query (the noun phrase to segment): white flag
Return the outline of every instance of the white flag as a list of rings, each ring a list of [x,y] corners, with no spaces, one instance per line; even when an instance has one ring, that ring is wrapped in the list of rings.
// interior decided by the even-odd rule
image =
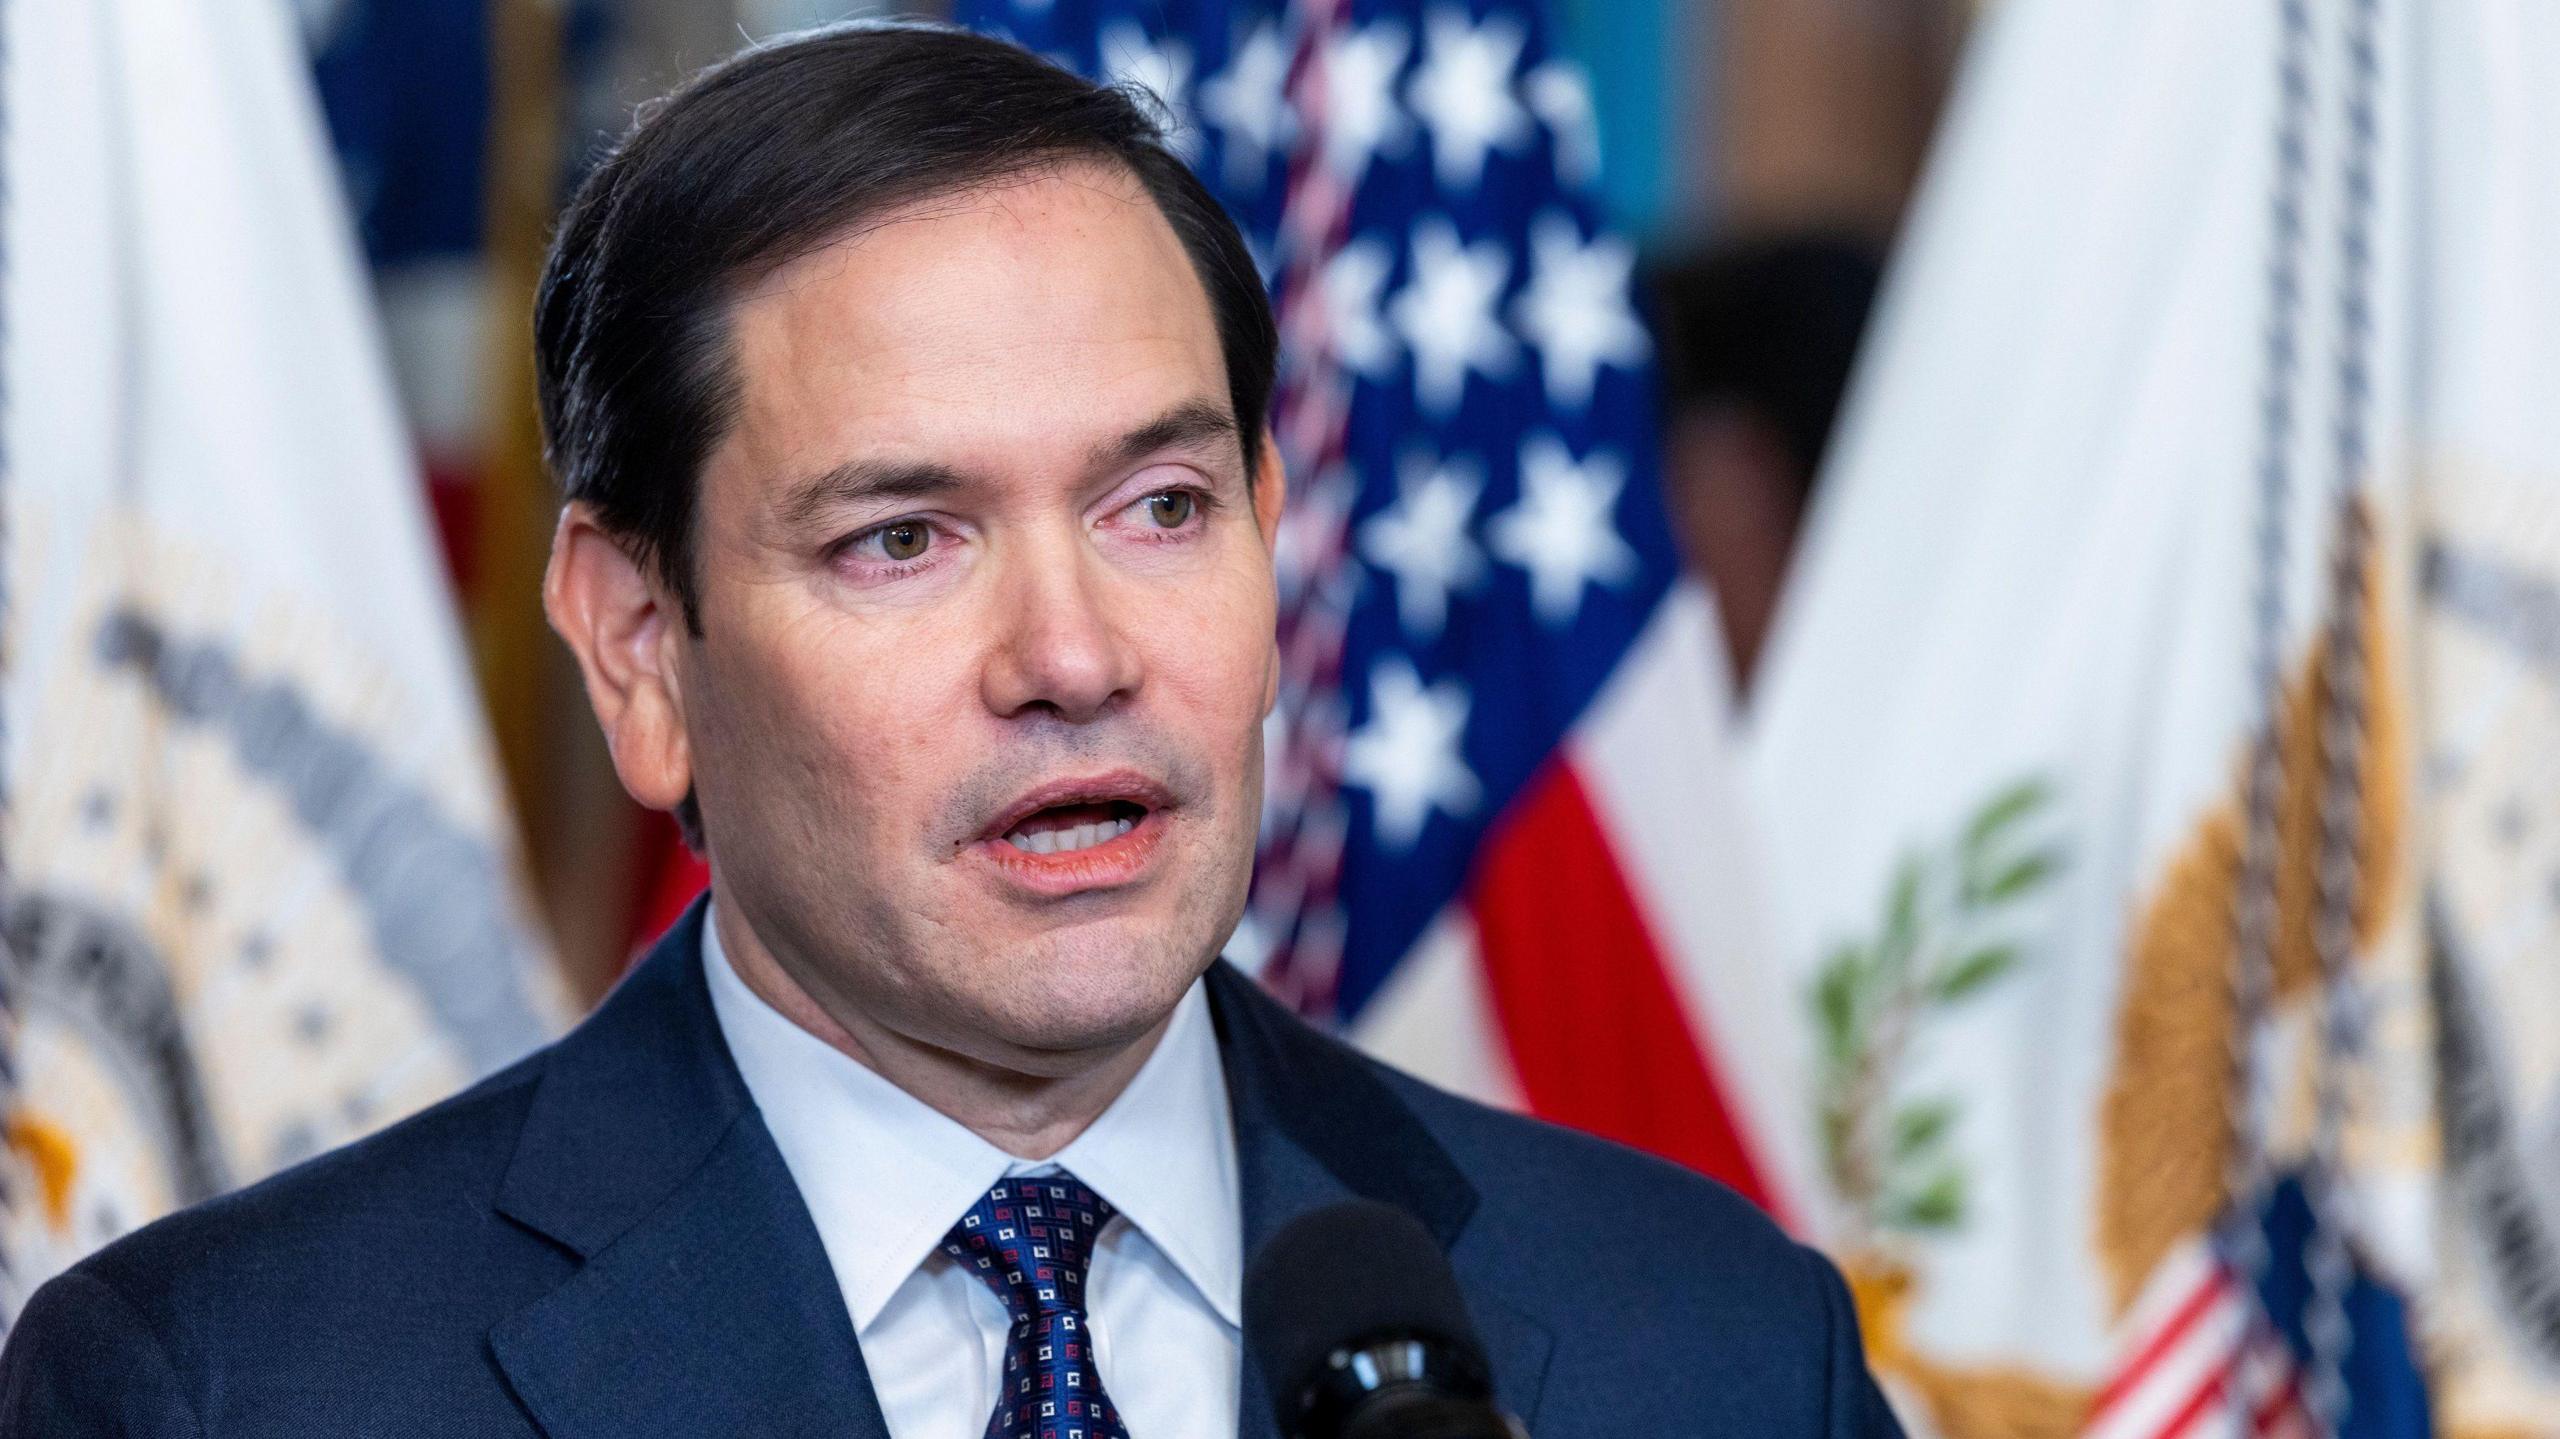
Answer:
[[[1874,1355],[1915,1431],[1958,1436],[2284,1433],[2339,1419],[2357,1436],[2438,1432],[2554,1432],[2550,1398],[2522,1379],[2515,1322],[2497,1340],[2448,1261],[2425,895],[2458,869],[2436,766],[2466,713],[2482,792],[2536,789],[2542,845],[2560,844],[2553,794],[2553,470],[2560,112],[2548,17],[2501,0],[2109,5],[2013,0],[1986,13],[1892,279],[1761,690],[1749,761],[1774,873],[1780,951],[1827,1046],[1813,1104]],[[2507,1006],[2498,1033],[2503,1173],[2550,1153],[2560,1032],[2550,967],[2554,876],[2547,847],[2484,893],[2438,909],[2521,922],[2529,869],[2540,967],[2528,978],[2522,929],[2485,941],[2473,977]],[[2491,526],[2504,649],[2461,660],[2511,676],[2502,689],[2445,670],[2447,446],[2511,505]]]
[[[6,927],[16,1011],[5,1315],[47,1274],[133,1225],[378,1126],[518,1057],[554,1030],[565,1006],[515,872],[508,820],[290,15],[273,0],[5,3],[6,227],[0,234],[0,296],[5,296],[5,661]]]
[[[2439,1409],[2446,1431],[2560,1435],[2560,402],[2560,117],[2560,12],[2534,0],[2478,0],[2428,8],[2424,57],[2431,145],[2423,178],[2427,257],[2421,339],[2424,368],[2414,440],[2424,829],[2428,840],[2424,901],[2445,1113],[2442,1280],[2425,1307],[2439,1371]]]

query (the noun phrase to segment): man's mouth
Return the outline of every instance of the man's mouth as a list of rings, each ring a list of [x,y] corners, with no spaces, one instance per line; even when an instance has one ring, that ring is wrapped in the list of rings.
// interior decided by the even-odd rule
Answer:
[[[1162,785],[1130,770],[1056,781],[1021,795],[983,831],[969,849],[987,860],[1014,885],[1051,898],[1127,885],[1147,877],[1166,833],[1174,798]]]
[[[1044,855],[1080,852],[1125,835],[1143,821],[1149,811],[1147,807],[1133,801],[1118,800],[1053,806],[1037,811],[1002,835],[1002,841],[1026,853]]]

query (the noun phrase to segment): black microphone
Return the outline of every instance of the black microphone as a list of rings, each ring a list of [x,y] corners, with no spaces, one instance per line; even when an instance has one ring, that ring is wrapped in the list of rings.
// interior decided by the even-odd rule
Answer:
[[[1245,1285],[1246,1324],[1285,1439],[1527,1439],[1525,1432],[1494,1405],[1490,1368],[1448,1263],[1431,1233],[1402,1209],[1357,1199],[1315,1210],[1284,1226],[1255,1257]]]

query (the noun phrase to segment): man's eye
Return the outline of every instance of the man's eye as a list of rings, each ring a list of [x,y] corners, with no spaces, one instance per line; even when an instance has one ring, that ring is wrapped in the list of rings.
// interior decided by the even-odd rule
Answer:
[[[1196,496],[1189,490],[1172,490],[1149,496],[1146,501],[1150,516],[1160,527],[1168,529],[1179,528],[1191,518],[1196,508]]]
[[[908,561],[921,557],[931,545],[931,526],[921,521],[905,521],[892,524],[872,532],[869,538],[875,540],[883,557],[894,562]]]

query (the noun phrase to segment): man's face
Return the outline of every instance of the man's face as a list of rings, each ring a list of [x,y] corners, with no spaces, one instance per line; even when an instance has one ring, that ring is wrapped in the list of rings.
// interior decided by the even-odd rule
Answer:
[[[1135,179],[1110,166],[1073,164],[909,207],[775,273],[740,297],[731,319],[739,404],[723,441],[704,467],[695,522],[702,636],[679,646],[678,702],[719,889],[803,989],[916,1040],[1019,1070],[1136,1039],[1161,1019],[1229,936],[1244,906],[1261,793],[1260,723],[1275,695],[1274,594],[1269,545],[1281,489],[1275,465],[1249,488],[1211,308],[1180,243]]]

